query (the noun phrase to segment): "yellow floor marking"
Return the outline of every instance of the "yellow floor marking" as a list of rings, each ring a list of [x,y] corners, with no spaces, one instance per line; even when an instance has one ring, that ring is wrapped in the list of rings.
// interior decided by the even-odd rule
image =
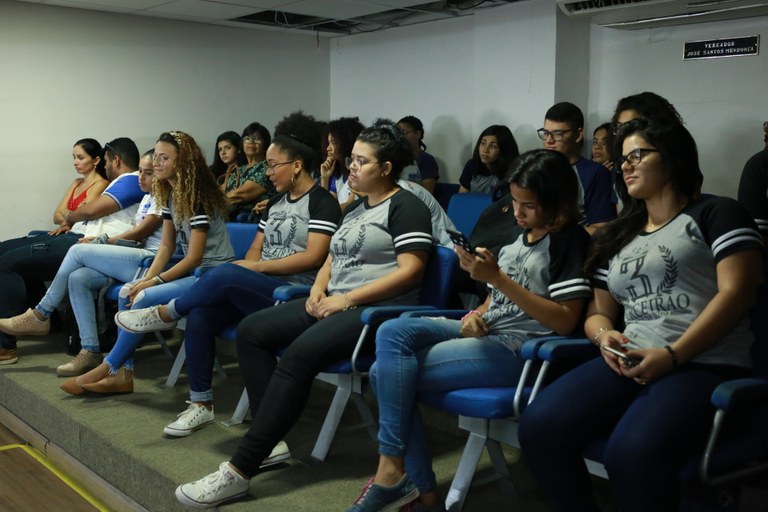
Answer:
[[[0,452],[13,449],[21,449],[31,456],[73,490],[85,500],[96,508],[100,512],[110,512],[109,508],[95,497],[90,494],[90,492],[57,468],[47,460],[46,456],[35,448],[28,445],[20,444],[12,444],[10,445],[0,446]]]

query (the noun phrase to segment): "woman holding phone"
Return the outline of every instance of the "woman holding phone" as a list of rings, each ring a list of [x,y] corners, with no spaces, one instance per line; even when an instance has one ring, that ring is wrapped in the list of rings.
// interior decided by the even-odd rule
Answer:
[[[517,384],[524,362],[518,351],[527,339],[554,334],[569,335],[576,327],[590,293],[589,283],[581,268],[590,239],[585,230],[578,225],[577,178],[566,158],[562,154],[545,150],[534,150],[522,155],[513,166],[509,180],[515,215],[522,231],[515,241],[501,250],[498,261],[487,248],[477,247],[474,254],[457,245],[461,265],[473,279],[486,283],[490,290],[487,300],[476,310],[470,311],[460,320],[433,318],[406,318],[387,321],[379,329],[376,340],[376,362],[370,372],[371,386],[379,402],[379,461],[377,471],[349,512],[365,512],[396,509],[418,498],[418,508],[427,511],[444,511],[436,492],[437,486],[417,401],[419,392],[445,391],[469,387],[505,387]]]
[[[519,433],[523,454],[556,511],[597,511],[582,451],[592,442],[608,435],[602,459],[619,509],[628,512],[677,510],[676,475],[685,461],[704,446],[712,414],[710,396],[717,385],[727,379],[747,375],[751,366],[750,349],[753,339],[747,314],[754,300],[762,272],[762,246],[760,236],[749,214],[735,200],[718,197],[696,199],[700,173],[696,144],[687,129],[679,123],[636,119],[619,128],[616,147],[621,152],[617,191],[625,206],[619,217],[595,235],[595,248],[586,264],[593,273],[594,295],[586,313],[585,332],[602,350],[602,356],[577,367],[545,388],[523,413]]]

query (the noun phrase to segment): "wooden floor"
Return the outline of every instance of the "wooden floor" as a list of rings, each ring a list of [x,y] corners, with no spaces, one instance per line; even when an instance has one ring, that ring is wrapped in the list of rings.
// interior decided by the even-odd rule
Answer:
[[[37,512],[43,510],[65,510],[69,512],[92,512],[107,509],[92,504],[76,490],[77,486],[52,466],[42,453],[27,445],[18,437],[4,426],[0,424],[0,511]]]

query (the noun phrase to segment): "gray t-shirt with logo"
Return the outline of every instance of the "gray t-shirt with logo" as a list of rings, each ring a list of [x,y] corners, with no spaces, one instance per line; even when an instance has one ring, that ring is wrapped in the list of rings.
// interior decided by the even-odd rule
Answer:
[[[583,269],[584,259],[590,243],[590,237],[582,226],[573,225],[551,233],[530,244],[527,239],[529,231],[525,230],[512,244],[503,247],[499,254],[498,263],[510,279],[514,280],[526,289],[542,297],[557,302],[580,298],[588,299],[592,296],[590,282]],[[511,348],[517,349],[528,339],[550,335],[554,332],[531,317],[499,290],[488,285],[491,300],[488,310],[483,316],[491,334],[509,335]]]
[[[337,199],[319,185],[316,185],[298,199],[291,199],[288,191],[271,199],[259,225],[259,229],[264,235],[261,258],[265,260],[281,259],[296,253],[306,251],[308,233],[319,233],[330,237],[336,232],[341,211]],[[298,274],[282,276],[288,283],[300,285],[312,285],[316,275],[316,269]]]
[[[627,347],[641,349],[659,347],[675,342],[688,328],[718,292],[716,266],[718,262],[728,256],[745,250],[762,249],[761,237],[747,211],[731,198],[713,197],[690,203],[678,215],[662,228],[650,233],[642,232],[609,261],[607,267],[599,269],[593,278],[594,287],[607,289],[624,310],[625,335],[629,340]],[[751,366],[750,348],[754,338],[749,325],[749,319],[746,315],[719,341],[692,359],[697,363]]]
[[[328,287],[328,295],[335,295],[349,292],[384,276],[397,268],[397,255],[407,252],[432,250],[432,244],[430,212],[423,202],[410,192],[399,189],[396,193],[384,201],[372,207],[368,205],[367,197],[358,200],[349,205],[343,214],[341,224],[331,240],[330,253],[332,258],[331,277]],[[421,283],[415,281],[409,290],[378,303],[388,305],[417,304]]]
[[[175,220],[173,216],[172,197],[168,206],[162,208],[162,219],[173,221],[176,231],[177,252],[180,248],[182,254],[186,256],[188,252],[188,248],[192,229],[203,229],[207,231],[206,243],[202,260],[198,268],[208,269],[234,259],[234,253],[223,216],[208,216],[201,206],[197,211],[188,221]]]

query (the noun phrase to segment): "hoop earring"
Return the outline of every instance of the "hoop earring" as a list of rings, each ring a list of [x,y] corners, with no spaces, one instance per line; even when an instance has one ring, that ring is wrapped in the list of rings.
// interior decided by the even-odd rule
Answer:
[[[301,174],[300,172],[292,175],[291,182],[291,188],[295,188],[299,183],[301,180]]]

